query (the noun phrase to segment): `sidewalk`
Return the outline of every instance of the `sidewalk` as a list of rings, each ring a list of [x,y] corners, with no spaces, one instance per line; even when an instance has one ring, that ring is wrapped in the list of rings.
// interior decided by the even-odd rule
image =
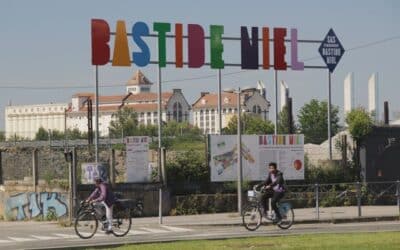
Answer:
[[[329,222],[333,223],[338,222],[367,221],[392,220],[399,220],[399,208],[396,206],[361,206],[361,217],[358,217],[358,209],[355,205],[350,207],[339,207],[319,208],[320,215],[318,221],[316,210],[315,208],[294,209],[295,217],[295,223],[299,224],[302,223],[310,223]],[[225,226],[242,224],[242,219],[238,213],[218,213],[214,214],[189,215],[181,216],[162,216],[163,224],[181,226]],[[133,218],[133,224],[140,225],[159,224],[159,217],[148,217],[144,218]]]

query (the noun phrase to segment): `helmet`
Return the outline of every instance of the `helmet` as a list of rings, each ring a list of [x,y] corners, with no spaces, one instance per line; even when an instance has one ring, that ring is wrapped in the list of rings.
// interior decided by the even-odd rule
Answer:
[[[94,180],[96,183],[100,183],[104,181],[103,180],[100,176],[98,176],[94,178]]]

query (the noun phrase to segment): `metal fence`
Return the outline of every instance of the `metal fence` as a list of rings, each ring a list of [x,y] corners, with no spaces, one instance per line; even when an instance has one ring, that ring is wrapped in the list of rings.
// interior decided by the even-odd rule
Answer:
[[[358,182],[350,183],[311,184],[303,185],[292,185],[288,186],[289,192],[287,192],[285,199],[291,202],[295,208],[309,208],[308,210],[304,209],[298,210],[305,212],[312,213],[315,219],[338,219],[348,217],[366,217],[389,216],[400,216],[400,180],[393,182],[374,182],[362,183]],[[311,217],[309,213],[307,217]]]

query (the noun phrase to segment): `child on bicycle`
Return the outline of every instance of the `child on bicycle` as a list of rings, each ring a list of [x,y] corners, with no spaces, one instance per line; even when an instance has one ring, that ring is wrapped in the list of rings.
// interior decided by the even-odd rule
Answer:
[[[96,177],[95,180],[95,184],[96,188],[86,200],[86,202],[90,202],[99,203],[101,204],[105,207],[106,211],[106,217],[108,225],[106,231],[106,233],[111,233],[112,231],[113,206],[113,205],[116,201],[116,198],[111,189],[102,179],[101,177]]]

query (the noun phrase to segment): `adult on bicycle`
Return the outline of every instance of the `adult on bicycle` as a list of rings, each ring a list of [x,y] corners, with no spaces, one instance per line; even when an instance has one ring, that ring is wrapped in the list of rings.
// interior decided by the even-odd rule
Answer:
[[[101,204],[105,207],[106,211],[106,215],[107,223],[106,233],[111,233],[112,231],[113,208],[114,203],[116,202],[116,198],[110,187],[103,181],[101,177],[96,177],[95,180],[95,184],[96,188],[86,200],[86,202],[100,203]]]
[[[283,173],[278,170],[275,162],[268,163],[269,173],[265,181],[259,185],[264,187],[265,191],[263,195],[261,200],[261,204],[264,209],[265,215],[269,209],[268,206],[268,199],[271,198],[271,206],[275,213],[275,218],[272,223],[279,223],[282,219],[282,217],[277,206],[277,202],[283,198],[285,191]]]

